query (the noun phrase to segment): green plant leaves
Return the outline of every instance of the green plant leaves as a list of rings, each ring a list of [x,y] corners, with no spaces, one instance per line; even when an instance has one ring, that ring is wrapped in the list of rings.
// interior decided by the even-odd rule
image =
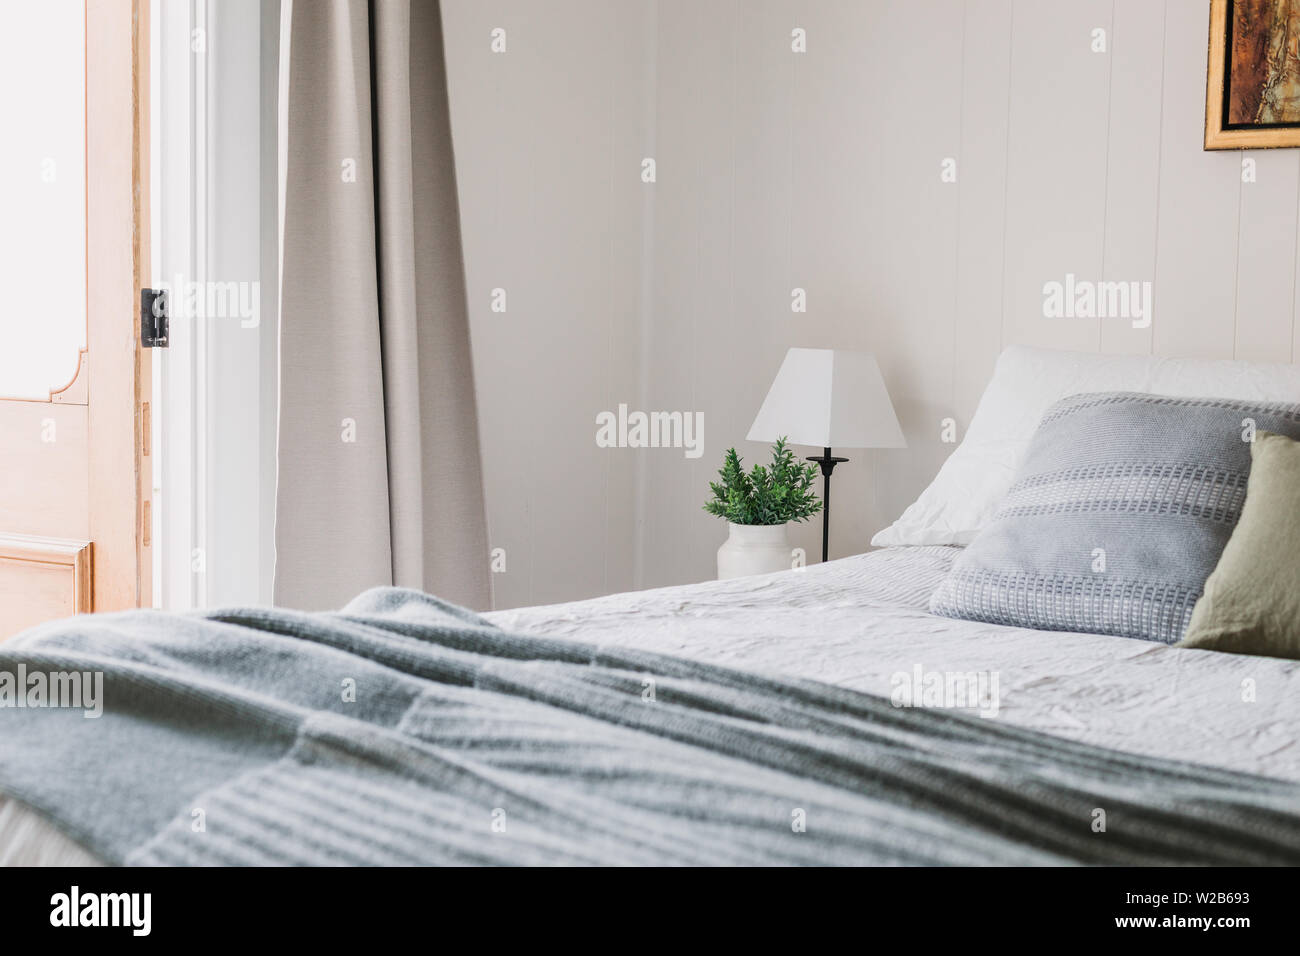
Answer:
[[[735,448],[731,448],[725,453],[723,466],[718,473],[721,481],[709,483],[714,497],[703,506],[705,511],[735,524],[752,525],[777,525],[792,521],[804,521],[821,510],[822,504],[812,489],[818,469],[812,464],[800,465],[783,437],[774,444],[771,464],[755,465],[749,473],[745,472]]]

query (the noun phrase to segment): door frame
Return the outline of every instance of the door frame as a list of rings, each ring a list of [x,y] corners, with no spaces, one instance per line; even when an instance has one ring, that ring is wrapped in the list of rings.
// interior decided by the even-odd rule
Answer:
[[[89,520],[92,549],[92,608],[99,612],[151,605],[152,554],[149,426],[153,353],[141,348],[139,321],[140,290],[149,270],[149,0],[86,0],[87,291]]]
[[[202,296],[210,285],[239,281],[256,283],[261,290],[254,320],[189,315],[177,308],[171,320],[169,348],[154,358],[154,604],[169,610],[271,603],[276,466],[278,249],[278,79],[280,4],[275,0],[153,0],[152,240],[154,284],[160,288],[192,285]]]

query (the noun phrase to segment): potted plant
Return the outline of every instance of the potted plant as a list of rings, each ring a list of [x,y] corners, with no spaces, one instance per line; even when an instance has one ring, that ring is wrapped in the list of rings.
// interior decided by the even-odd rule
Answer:
[[[820,511],[822,504],[811,489],[816,473],[815,465],[798,465],[783,436],[775,443],[770,466],[756,465],[746,474],[734,447],[727,450],[719,475],[722,481],[709,483],[714,496],[704,506],[704,510],[729,522],[729,536],[717,553],[719,579],[784,570],[791,567],[791,549],[787,531],[788,522],[806,520]]]

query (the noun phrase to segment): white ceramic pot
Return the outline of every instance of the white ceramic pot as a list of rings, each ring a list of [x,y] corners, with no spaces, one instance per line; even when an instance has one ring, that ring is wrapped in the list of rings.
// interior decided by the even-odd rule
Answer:
[[[792,565],[792,552],[787,531],[787,525],[744,525],[729,523],[729,537],[717,551],[718,580],[723,580],[742,576],[760,574],[790,569]]]

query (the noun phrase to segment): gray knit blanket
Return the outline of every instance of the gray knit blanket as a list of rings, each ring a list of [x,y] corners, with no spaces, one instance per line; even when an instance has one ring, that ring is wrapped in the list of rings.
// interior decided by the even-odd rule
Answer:
[[[1290,783],[1104,750],[944,710],[895,708],[888,700],[809,681],[764,677],[658,654],[504,633],[478,616],[418,592],[381,588],[364,594],[339,613],[309,614],[263,608],[188,615],[141,612],[76,618],[30,631],[0,648],[0,678],[44,676],[48,704],[73,674],[103,674],[98,717],[87,707],[45,707],[29,692],[22,707],[0,692],[0,789],[35,808],[105,861],[128,864],[1300,864],[1300,787]]]

